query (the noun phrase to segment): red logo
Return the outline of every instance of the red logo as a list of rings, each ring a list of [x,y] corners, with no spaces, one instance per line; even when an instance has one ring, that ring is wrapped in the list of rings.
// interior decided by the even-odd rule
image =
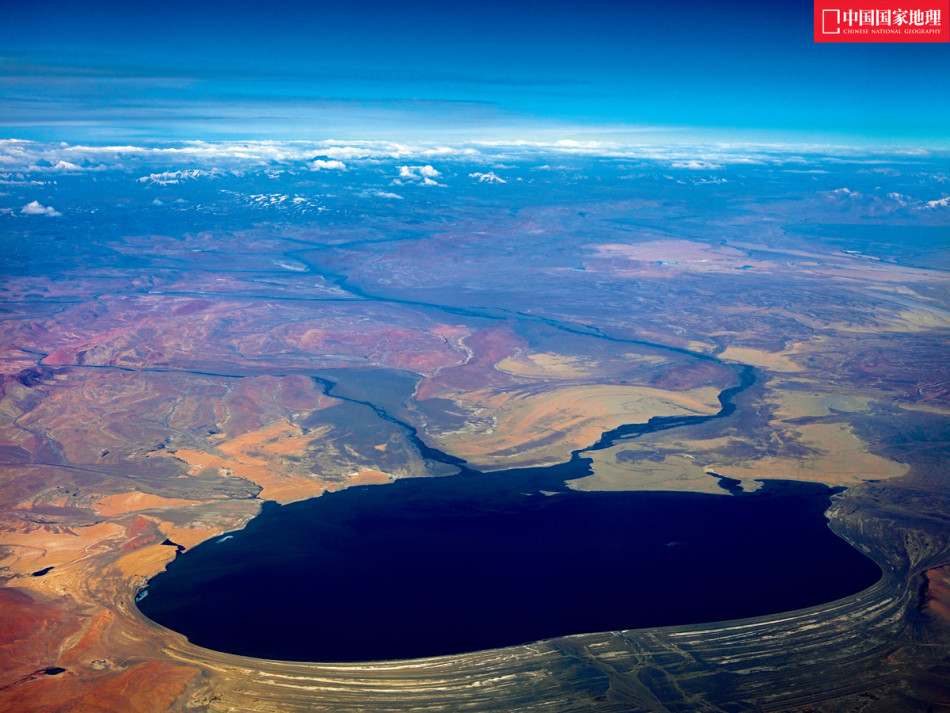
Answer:
[[[950,42],[950,0],[814,0],[814,42]]]

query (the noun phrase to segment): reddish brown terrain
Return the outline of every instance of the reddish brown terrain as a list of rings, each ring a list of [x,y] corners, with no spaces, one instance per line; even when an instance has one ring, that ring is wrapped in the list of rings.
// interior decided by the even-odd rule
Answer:
[[[606,176],[603,186],[579,197],[564,183],[530,184],[545,172],[523,165],[524,183],[461,188],[444,212],[415,197],[386,209],[346,196],[319,218],[243,213],[237,197],[259,186],[193,196],[182,187],[160,189],[201,205],[153,235],[119,221],[101,227],[79,207],[55,230],[3,216],[10,261],[2,280],[0,389],[0,711],[344,710],[937,710],[950,705],[949,470],[950,389],[947,214],[842,197],[840,182],[863,182],[866,198],[880,178],[812,156],[821,173],[780,189],[768,183],[770,167],[740,164],[727,170],[733,183],[702,185],[684,169],[666,183],[667,165],[617,166],[558,156]],[[748,622],[572,637],[521,647],[413,662],[355,665],[287,664],[207,651],[145,618],[134,605],[135,594],[178,553],[248,523],[268,499],[284,504],[345,487],[448,474],[454,470],[421,454],[412,436],[481,470],[560,463],[617,427],[658,417],[714,415],[743,365],[755,367],[756,383],[737,397],[735,414],[694,426],[656,431],[590,453],[593,474],[570,484],[581,490],[684,490],[729,496],[712,473],[739,480],[747,491],[765,479],[803,480],[848,487],[828,512],[832,528],[882,565],[886,576],[875,588],[822,608]],[[156,189],[138,183],[128,189],[145,217]]]

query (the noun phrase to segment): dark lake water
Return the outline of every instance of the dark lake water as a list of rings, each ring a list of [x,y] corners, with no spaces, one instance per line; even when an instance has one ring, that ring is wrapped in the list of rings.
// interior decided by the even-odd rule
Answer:
[[[195,644],[226,652],[285,660],[350,661],[409,658],[486,649],[574,633],[713,621],[773,613],[826,602],[861,590],[879,579],[880,568],[831,532],[823,515],[832,491],[820,485],[768,481],[753,494],[587,493],[566,490],[563,480],[587,472],[587,461],[575,455],[571,462],[547,468],[400,481],[390,485],[361,487],[282,507],[271,503],[245,529],[203,544],[180,556],[150,583],[138,606],[149,618],[184,634]]]

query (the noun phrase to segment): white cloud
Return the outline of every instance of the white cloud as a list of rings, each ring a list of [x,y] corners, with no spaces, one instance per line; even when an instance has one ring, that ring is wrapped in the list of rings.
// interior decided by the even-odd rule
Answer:
[[[155,173],[137,179],[138,182],[147,183],[152,183],[162,185],[177,184],[191,180],[195,180],[201,177],[215,176],[219,172],[194,169],[192,170],[180,170]]]
[[[311,169],[315,171],[322,170],[346,170],[346,166],[341,160],[327,160],[318,159],[311,161],[309,165]]]
[[[392,180],[392,185],[406,185],[406,182],[415,182],[419,185],[432,186],[441,185],[435,179],[439,178],[442,174],[430,165],[418,166],[407,166],[399,166],[399,178]]]
[[[540,175],[543,171],[586,171],[585,159],[604,160],[619,168],[627,161],[630,173],[674,167],[675,178],[695,182],[700,177],[712,182],[712,175],[725,175],[721,169],[735,165],[760,164],[796,171],[822,172],[837,163],[859,163],[869,155],[859,149],[811,145],[697,143],[668,145],[562,140],[553,135],[549,141],[461,141],[457,143],[417,142],[402,144],[384,141],[311,141],[177,142],[173,144],[142,146],[124,145],[102,146],[0,139],[0,185],[37,186],[35,193],[46,195],[35,179],[51,179],[60,174],[100,171],[120,172],[130,181],[140,177],[141,183],[162,185],[187,182],[200,176],[294,176],[310,171],[348,171],[366,168],[393,180],[392,186],[432,186],[445,184],[445,177],[470,176],[470,180],[498,182],[489,177],[516,165]],[[931,186],[932,196],[943,196],[935,182],[948,180],[946,174],[919,174]],[[879,161],[885,166],[894,160],[893,151]],[[444,167],[438,171],[429,162],[434,160]],[[923,208],[926,203],[915,200],[909,204]],[[942,208],[941,197],[932,208]],[[512,176],[499,180],[518,181]],[[353,186],[359,192],[364,186]]]
[[[329,147],[319,154],[332,159],[344,159],[348,160],[365,158],[370,156],[374,153],[368,149],[349,146],[343,147]]]
[[[477,172],[468,174],[468,177],[476,179],[480,182],[495,183],[501,183],[503,184],[507,182],[492,171],[487,173]]]
[[[950,196],[946,196],[941,199],[936,200],[928,201],[926,205],[930,208],[945,207],[943,208],[950,207]]]
[[[397,200],[404,200],[403,196],[396,193],[378,190],[370,190],[368,191],[363,191],[360,195],[363,197],[367,197],[388,199]]]
[[[317,144],[320,148],[314,151],[314,156],[324,156],[331,159],[350,160],[377,159],[394,159],[405,158],[413,155],[418,151],[418,147],[412,147],[407,145],[383,141],[367,141],[344,144],[332,141],[327,141]]]
[[[51,217],[56,217],[62,214],[50,206],[44,206],[36,200],[34,200],[22,207],[19,213],[26,215],[43,215]]]
[[[426,178],[435,179],[441,177],[441,173],[430,165],[422,166],[399,166],[399,178],[417,179]]]
[[[554,143],[554,147],[559,149],[574,150],[582,149],[583,150],[596,150],[607,147],[616,147],[617,144],[607,142],[589,141],[565,140],[559,140]]]
[[[448,156],[457,153],[457,149],[451,147],[441,146],[439,147],[435,147],[423,150],[421,153],[427,156]]]
[[[722,164],[713,163],[713,162],[692,159],[685,161],[677,161],[672,163],[672,168],[681,168],[693,170],[720,170],[723,168]]]
[[[847,187],[842,187],[831,191],[827,191],[826,194],[836,197],[848,197],[853,199],[857,199],[861,197],[861,193],[853,190]]]

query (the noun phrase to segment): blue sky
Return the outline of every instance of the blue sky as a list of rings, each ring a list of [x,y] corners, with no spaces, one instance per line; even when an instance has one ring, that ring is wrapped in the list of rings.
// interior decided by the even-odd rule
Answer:
[[[320,2],[168,2],[152,4],[39,0],[5,7],[0,28],[0,136],[45,140],[318,139],[495,139],[586,138],[654,142],[724,141],[898,144],[945,147],[950,145],[950,44],[813,44],[811,2],[580,2]]]

